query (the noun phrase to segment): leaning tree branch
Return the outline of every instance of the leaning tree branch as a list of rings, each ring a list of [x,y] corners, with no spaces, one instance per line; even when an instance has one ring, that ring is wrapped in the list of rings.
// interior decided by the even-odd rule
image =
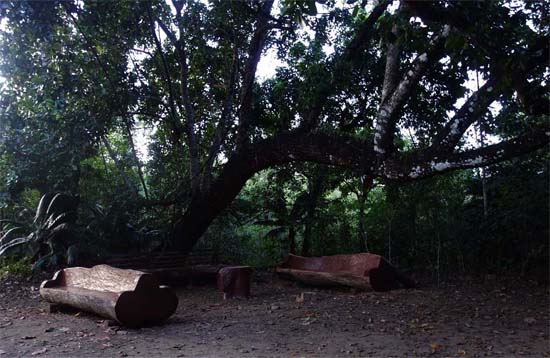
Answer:
[[[453,153],[446,155],[437,156],[428,162],[420,163],[411,167],[411,171],[408,174],[409,178],[414,179],[441,174],[454,170],[481,167],[500,162],[529,153],[547,146],[550,141],[550,133],[547,128],[537,128],[511,139],[505,140],[495,144],[471,150]]]
[[[339,57],[335,61],[328,81],[321,83],[316,96],[310,109],[300,126],[300,130],[304,132],[309,132],[318,126],[321,114],[327,100],[334,90],[341,74],[350,72],[350,67],[357,66],[358,60],[362,51],[368,45],[373,34],[375,25],[378,19],[382,16],[386,9],[392,1],[390,0],[384,0],[377,5],[361,25],[353,38]]]
[[[433,142],[434,152],[452,152],[466,131],[473,123],[479,119],[481,115],[487,111],[489,105],[498,98],[500,92],[497,88],[499,81],[498,76],[491,76],[486,83],[471,95],[451,119],[436,136]]]
[[[346,47],[342,55],[341,62],[357,61],[360,57],[361,52],[368,44],[373,34],[373,30],[376,23],[386,10],[392,1],[390,0],[385,0],[380,2],[377,6],[375,6],[369,15],[361,25],[351,42]]]
[[[162,44],[157,36],[155,26],[155,22],[152,15],[150,7],[147,7],[147,11],[150,19],[150,30],[154,41],[158,56],[160,57],[163,74],[164,79],[168,88],[168,96],[170,119],[171,117],[170,125],[173,135],[172,137],[175,145],[179,145],[179,142],[181,138],[181,125],[178,119],[176,107],[175,97],[172,82],[168,65],[162,49]]]
[[[101,58],[96,48],[93,44],[91,40],[81,28],[76,18],[73,14],[68,3],[62,3],[62,6],[85,41],[86,45],[92,54],[96,62],[106,77],[113,92],[116,93],[117,87],[109,75],[107,67]],[[137,172],[143,188],[145,197],[148,201],[148,193],[143,174],[141,161],[138,157],[131,131],[131,126],[127,114],[128,113],[121,113],[127,132],[128,139],[132,152],[137,168]],[[137,190],[131,184],[116,156],[105,136],[102,136],[101,138],[110,156],[113,160],[125,182],[132,192],[137,194]]]
[[[395,151],[393,140],[399,113],[409,96],[413,88],[417,85],[428,66],[438,60],[443,53],[445,40],[449,34],[449,28],[447,26],[442,32],[430,41],[430,49],[422,54],[417,56],[413,62],[412,69],[408,71],[387,100],[381,105],[376,118],[376,124],[374,132],[374,148],[381,158],[386,157]]]
[[[200,182],[199,147],[199,139],[195,127],[195,117],[193,108],[190,97],[189,88],[189,69],[187,63],[187,58],[185,49],[183,43],[182,35],[180,33],[180,45],[177,49],[179,54],[180,74],[180,91],[186,115],[185,128],[188,141],[190,160],[191,183],[193,190],[199,189]]]
[[[477,91],[471,95],[453,117],[437,134],[432,145],[431,152],[452,152],[468,128],[479,119],[480,115],[485,112],[490,104],[507,88],[506,84],[510,82],[514,84],[520,101],[531,115],[548,114],[548,99],[545,98],[544,91],[538,91],[527,82],[527,78],[534,69],[545,64],[549,55],[548,43],[544,48],[540,48],[538,40],[519,61],[511,62],[507,65],[495,65],[487,82]]]
[[[179,75],[180,83],[180,94],[183,104],[186,119],[184,128],[187,139],[187,143],[189,150],[189,157],[190,181],[193,192],[200,189],[200,179],[199,150],[197,134],[195,128],[195,116],[189,93],[189,70],[187,62],[187,55],[184,44],[183,37],[183,30],[180,26],[179,40],[164,22],[160,19],[156,19],[155,21],[166,35],[169,40],[174,47],[178,58],[178,63],[180,67]],[[180,23],[180,17],[179,12],[176,14],[178,23]],[[162,53],[160,48],[158,52]]]
[[[391,33],[395,38],[387,44],[386,63],[385,65],[384,78],[382,89],[382,93],[380,103],[383,105],[394,91],[397,86],[399,82],[399,66],[400,48],[399,29],[397,25],[393,25]]]
[[[387,159],[375,169],[375,175],[389,180],[404,181],[411,181],[446,173],[454,170],[480,167],[501,162],[543,148],[550,143],[550,130],[545,126],[533,128],[514,138],[508,139],[492,145],[465,151],[446,153],[432,153],[429,148],[411,153],[395,155]]]
[[[180,250],[187,251],[191,249],[197,240],[211,223],[229,204],[238,194],[248,179],[258,172],[271,166],[294,162],[311,162],[348,168],[355,170],[361,173],[371,170],[374,158],[374,154],[366,141],[350,136],[337,136],[318,133],[304,134],[297,130],[279,135],[243,147],[229,158],[221,173],[208,190],[193,197],[183,218],[174,227],[174,238]]]
[[[172,45],[176,48],[179,46],[178,40],[174,34],[169,28],[163,20],[157,18],[155,21],[166,35]]]
[[[266,42],[268,33],[270,29],[269,22],[269,18],[264,15],[270,13],[275,0],[267,0],[261,6],[256,16],[256,24],[254,33],[250,42],[247,62],[244,68],[242,89],[240,95],[239,122],[237,130],[237,149],[248,143],[249,130],[252,123],[252,98],[256,72],[258,64],[261,58],[261,54],[264,49]]]
[[[229,131],[230,125],[231,113],[233,109],[233,105],[236,88],[236,83],[238,75],[239,62],[238,49],[235,42],[233,52],[233,58],[231,68],[231,72],[226,83],[227,93],[222,106],[222,110],[220,118],[215,130],[213,141],[209,151],[207,159],[204,165],[202,183],[201,185],[206,189],[210,186],[210,182],[211,178],[214,161],[221,149],[224,139]]]
[[[298,130],[278,135],[244,147],[229,158],[220,175],[208,190],[193,197],[187,211],[174,228],[174,240],[182,251],[190,250],[211,223],[238,194],[248,179],[258,172],[271,166],[294,162],[310,162],[347,168],[370,177],[374,176],[390,180],[408,181],[445,173],[456,169],[477,167],[503,161],[525,153],[531,152],[548,144],[549,140],[549,131],[538,129],[516,138],[486,147],[465,152],[453,153],[441,158],[428,158],[424,152],[417,152],[414,157],[408,157],[403,154],[389,158],[376,167],[377,158],[369,143],[356,137],[331,135],[319,133],[304,134]]]

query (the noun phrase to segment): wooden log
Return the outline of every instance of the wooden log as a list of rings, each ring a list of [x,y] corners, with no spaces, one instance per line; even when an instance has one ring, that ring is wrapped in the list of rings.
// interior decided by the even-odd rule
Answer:
[[[303,257],[290,254],[276,270],[282,276],[292,278],[306,284],[321,286],[346,286],[358,288],[364,290],[373,289],[377,291],[385,291],[401,287],[409,288],[414,286],[414,282],[399,271],[381,256],[368,253],[361,253],[357,254],[325,256],[321,257]]]
[[[42,283],[40,290],[41,296],[48,302],[76,307],[82,310],[95,313],[101,316],[115,320],[122,325],[134,327],[159,323],[165,320],[175,312],[178,302],[177,297],[170,287],[160,286],[153,275],[133,270],[127,270],[115,268],[105,265],[99,265],[91,268],[78,267],[65,269],[56,272],[51,280],[47,280]]]
[[[285,275],[305,284],[316,286],[329,287],[346,286],[358,288],[362,290],[369,290],[372,288],[368,277],[356,275],[351,273],[341,272],[336,273],[313,271],[300,270],[285,268],[277,268],[276,272],[280,274]]]
[[[249,266],[231,266],[227,267],[223,267],[218,271],[217,282],[218,289],[223,292],[224,296],[223,295],[224,300],[237,296],[246,298],[250,297],[250,287],[252,272],[252,268]]]

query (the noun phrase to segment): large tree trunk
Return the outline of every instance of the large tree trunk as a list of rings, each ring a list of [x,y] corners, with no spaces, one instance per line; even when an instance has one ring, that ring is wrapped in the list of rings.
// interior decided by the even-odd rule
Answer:
[[[183,217],[174,226],[174,247],[189,252],[215,218],[225,209],[238,194],[248,179],[257,172],[272,166],[293,162],[314,162],[320,164],[339,166],[354,170],[359,174],[370,175],[396,181],[410,181],[442,174],[456,169],[471,168],[494,163],[529,152],[542,147],[548,143],[548,136],[543,132],[538,131],[480,149],[450,154],[446,153],[436,162],[432,160],[431,148],[414,156],[409,155],[405,157],[396,156],[388,159],[376,166],[373,165],[377,159],[372,146],[363,140],[348,136],[331,136],[320,133],[303,134],[299,131],[295,131],[273,137],[245,147],[230,157],[219,177],[205,192],[199,191],[192,199]],[[442,169],[438,164],[443,159],[445,165]]]
[[[372,159],[372,152],[365,143],[350,137],[332,137],[319,133],[308,135],[297,133],[288,133],[273,139],[267,139],[244,148],[239,152],[230,157],[218,179],[210,186],[206,192],[200,192],[193,197],[183,217],[174,225],[174,247],[185,252],[189,252],[215,218],[226,208],[239,193],[249,178],[259,171],[275,165],[298,161],[313,161],[318,163],[345,167],[363,171],[370,166]]]

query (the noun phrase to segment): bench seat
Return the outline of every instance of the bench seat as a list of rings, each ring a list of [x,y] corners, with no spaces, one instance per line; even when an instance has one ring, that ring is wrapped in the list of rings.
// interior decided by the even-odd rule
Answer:
[[[51,280],[44,281],[40,288],[40,294],[47,301],[51,303],[71,306],[85,311],[92,312],[104,317],[112,319],[125,326],[134,327],[157,324],[169,318],[176,310],[178,303],[177,297],[171,288],[164,286],[159,286],[157,279],[151,274],[133,270],[118,269],[107,265],[98,265],[91,268],[77,267],[60,270],[56,272]]]

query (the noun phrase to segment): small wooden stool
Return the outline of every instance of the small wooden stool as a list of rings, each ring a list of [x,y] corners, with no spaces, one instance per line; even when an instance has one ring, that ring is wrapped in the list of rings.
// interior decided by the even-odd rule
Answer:
[[[250,295],[250,287],[252,272],[252,268],[249,266],[230,266],[219,269],[217,277],[217,285],[219,290],[223,292],[224,296],[224,300],[235,296],[248,298]]]

